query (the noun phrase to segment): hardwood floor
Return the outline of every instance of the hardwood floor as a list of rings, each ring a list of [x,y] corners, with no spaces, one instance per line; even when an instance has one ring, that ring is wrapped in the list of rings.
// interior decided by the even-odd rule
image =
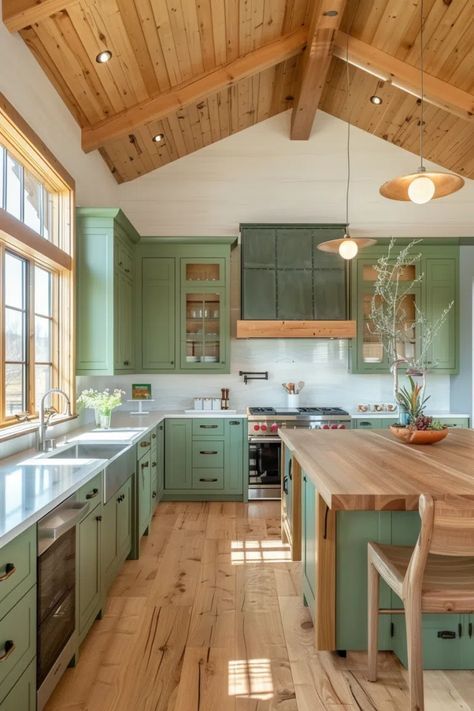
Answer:
[[[299,563],[290,562],[288,548],[280,542],[279,502],[245,503],[165,503],[158,506],[149,538],[143,538],[140,561],[127,561],[112,589],[102,621],[97,621],[82,647],[78,667],[68,670],[47,706],[47,711],[271,711],[406,711],[408,704],[406,673],[391,654],[381,654],[379,683],[373,684],[366,680],[366,655],[352,654],[343,660],[330,653],[314,653],[312,646],[312,622],[299,594]],[[426,711],[474,711],[474,672],[425,672]]]

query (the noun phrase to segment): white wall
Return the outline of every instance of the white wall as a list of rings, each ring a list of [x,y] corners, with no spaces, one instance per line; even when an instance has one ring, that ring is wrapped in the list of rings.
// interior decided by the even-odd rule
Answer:
[[[240,222],[345,222],[346,124],[322,112],[318,112],[310,141],[289,141],[290,112],[285,112],[131,182],[119,186],[119,203],[140,233],[146,235],[220,235],[237,234]],[[379,186],[388,179],[418,169],[417,157],[393,145],[356,128],[352,128],[351,150],[352,168],[350,211],[351,230],[354,234],[375,235],[457,236],[473,234],[474,181],[470,181],[459,193],[423,206],[387,200],[378,194]]]

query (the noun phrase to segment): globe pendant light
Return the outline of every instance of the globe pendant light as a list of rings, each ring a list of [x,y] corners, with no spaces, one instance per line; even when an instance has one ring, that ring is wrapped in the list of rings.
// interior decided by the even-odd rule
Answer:
[[[419,204],[424,204],[430,201],[453,193],[463,187],[464,181],[461,177],[453,173],[426,171],[423,162],[424,114],[424,50],[423,35],[424,23],[423,0],[420,0],[420,68],[421,77],[420,86],[421,90],[420,113],[420,166],[418,172],[404,176],[400,176],[384,183],[379,190],[382,196],[392,200],[409,201]]]
[[[377,240],[368,238],[354,238],[349,235],[349,200],[350,178],[350,139],[351,133],[350,114],[347,121],[347,155],[346,153],[347,165],[346,198],[346,231],[343,238],[326,241],[318,245],[319,250],[326,252],[339,254],[344,260],[352,260],[357,254],[360,249],[375,244]],[[348,43],[348,34],[346,46],[346,74],[347,100],[349,100],[350,85],[349,80]]]

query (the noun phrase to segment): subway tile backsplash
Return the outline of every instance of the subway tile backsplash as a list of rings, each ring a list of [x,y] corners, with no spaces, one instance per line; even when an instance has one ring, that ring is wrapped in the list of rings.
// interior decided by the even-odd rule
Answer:
[[[385,403],[393,401],[391,375],[353,375],[348,371],[349,344],[347,340],[306,339],[300,340],[279,339],[263,340],[240,340],[232,339],[231,373],[227,375],[209,375],[198,373],[191,375],[164,375],[140,374],[122,376],[98,377],[78,377],[78,391],[90,387],[101,389],[108,387],[121,387],[130,395],[132,382],[151,382],[154,401],[150,406],[154,409],[184,409],[192,407],[193,398],[197,396],[219,396],[221,387],[230,388],[230,406],[241,410],[250,405],[265,405],[286,406],[286,394],[281,384],[288,381],[306,381],[300,397],[300,405],[334,405],[353,411],[358,403]],[[450,410],[450,379],[448,375],[429,374],[427,378],[427,391],[431,396],[428,408],[436,410]],[[269,371],[269,381],[253,381],[245,385],[238,371]],[[130,409],[134,406],[127,402],[123,407]]]

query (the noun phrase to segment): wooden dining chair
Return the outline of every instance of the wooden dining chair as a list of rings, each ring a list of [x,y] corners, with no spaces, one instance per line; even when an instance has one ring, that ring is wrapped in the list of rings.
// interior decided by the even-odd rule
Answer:
[[[422,613],[469,613],[474,611],[474,501],[455,496],[435,499],[428,495],[421,495],[419,499],[419,511],[421,519],[421,530],[415,547],[368,543],[368,680],[377,681],[377,659],[379,600],[379,581],[381,577],[402,600],[405,613],[407,643],[410,711],[420,711],[424,710],[422,639]]]

